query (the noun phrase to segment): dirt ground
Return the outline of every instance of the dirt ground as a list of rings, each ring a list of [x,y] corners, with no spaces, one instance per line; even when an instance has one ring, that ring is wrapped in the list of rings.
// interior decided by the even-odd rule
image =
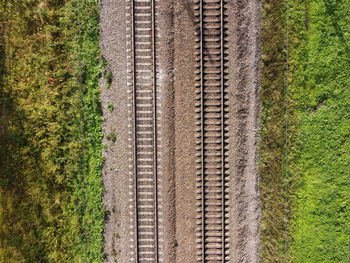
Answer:
[[[161,164],[162,170],[162,205],[161,214],[162,220],[162,261],[168,263],[174,262],[191,263],[196,262],[196,246],[195,239],[196,219],[195,180],[196,176],[195,127],[195,29],[192,5],[192,0],[163,0],[159,2],[158,14],[160,41],[157,50],[158,70],[163,73],[158,81],[162,103],[160,107],[161,114],[162,152]],[[259,76],[260,44],[259,40],[261,8],[259,0],[231,0],[227,5],[227,13],[228,90],[227,98],[229,107],[228,118],[229,137],[228,142],[230,181],[230,263],[259,262],[259,219],[260,213],[258,183],[258,117],[260,105],[259,96]],[[130,221],[129,170],[128,112],[126,35],[126,0],[101,0],[101,46],[103,55],[108,62],[109,68],[113,74],[113,81],[110,89],[102,88],[102,99],[105,119],[104,134],[116,133],[117,138],[114,143],[105,139],[106,149],[104,153],[106,160],[104,171],[105,196],[104,200],[107,211],[105,233],[105,263],[120,262],[130,262]],[[114,104],[114,109],[111,113],[107,108],[108,104]]]

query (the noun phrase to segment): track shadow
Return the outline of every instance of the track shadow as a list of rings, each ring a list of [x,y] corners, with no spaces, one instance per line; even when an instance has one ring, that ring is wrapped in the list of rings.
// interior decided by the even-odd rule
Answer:
[[[185,12],[186,12],[192,23],[192,25],[197,33],[198,39],[201,34],[201,30],[199,18],[197,17],[196,16],[194,11],[195,5],[193,1],[185,0],[180,0],[181,5],[183,9],[178,11],[179,12],[175,12],[175,16],[177,16]],[[213,56],[208,52],[209,50],[206,43],[204,42],[203,50],[205,51],[208,57],[210,62],[213,62],[214,60]],[[224,38],[226,35],[225,20],[224,23]],[[224,39],[224,49],[226,49],[225,46],[226,42]],[[232,1],[231,3],[230,1],[229,5],[233,5]],[[224,12],[225,14],[226,7],[224,7]],[[224,21],[226,17],[224,13]]]

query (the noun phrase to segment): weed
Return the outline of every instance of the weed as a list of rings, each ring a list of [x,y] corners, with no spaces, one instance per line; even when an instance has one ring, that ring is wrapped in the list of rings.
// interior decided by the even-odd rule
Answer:
[[[105,79],[108,86],[110,86],[112,84],[113,76],[111,71],[107,70],[105,74]]]
[[[108,104],[107,108],[111,113],[114,109],[114,105],[112,104]]]
[[[114,143],[115,142],[117,138],[115,133],[113,132],[111,133],[108,135],[107,134],[107,138],[106,136],[107,140],[112,141]]]

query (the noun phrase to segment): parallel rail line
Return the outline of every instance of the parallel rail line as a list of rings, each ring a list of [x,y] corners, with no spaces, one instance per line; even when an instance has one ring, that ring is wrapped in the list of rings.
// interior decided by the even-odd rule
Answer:
[[[142,262],[152,262],[156,263],[160,262],[159,241],[159,188],[158,184],[159,180],[158,175],[159,166],[158,153],[159,147],[158,143],[159,139],[158,125],[158,112],[157,67],[157,59],[156,4],[157,0],[132,0],[127,2],[129,5],[127,20],[129,25],[130,37],[128,50],[129,68],[128,84],[130,88],[131,102],[130,108],[131,116],[131,138],[132,144],[131,165],[131,188],[130,195],[133,218],[131,224],[131,262],[137,263]]]
[[[197,101],[197,140],[198,162],[197,193],[198,206],[197,237],[197,262],[222,262],[220,263],[229,262],[229,252],[228,209],[227,205],[228,199],[227,192],[228,176],[226,166],[226,135],[225,114],[226,107],[225,98],[225,92],[226,88],[225,79],[225,0],[197,0],[195,4],[195,9],[196,21],[198,24],[198,40],[197,50],[198,72],[196,85],[198,94]]]

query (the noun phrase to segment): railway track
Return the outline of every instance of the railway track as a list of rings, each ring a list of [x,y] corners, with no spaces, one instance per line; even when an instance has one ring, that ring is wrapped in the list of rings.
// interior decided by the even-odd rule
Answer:
[[[127,0],[128,6],[127,15],[128,33],[128,71],[130,130],[130,186],[131,230],[130,261],[135,263],[144,262],[152,262],[157,263],[162,261],[161,248],[161,214],[160,175],[161,171],[160,160],[160,106],[157,67],[157,30],[156,26],[157,16],[157,0]],[[197,226],[197,262],[229,262],[228,209],[227,204],[228,200],[227,191],[228,177],[226,165],[226,159],[225,92],[225,0],[196,0],[195,5],[195,14],[198,25],[198,41],[197,54],[198,72],[196,85],[198,100],[196,108],[197,116],[197,141],[198,163],[197,188],[198,217]]]
[[[156,23],[157,17],[156,12],[157,6],[157,0],[128,0],[127,20],[129,37],[128,44],[128,83],[130,94],[129,98],[130,128],[130,139],[131,143],[130,156],[130,170],[131,232],[131,238],[130,261],[138,263],[141,262],[152,262],[157,263],[161,261],[160,248],[159,244],[160,236],[160,220],[161,213],[159,212],[160,202],[160,167],[159,163],[160,134],[159,120],[160,116],[159,107],[159,91],[157,83],[158,78],[157,73],[157,34]]]
[[[197,0],[195,3],[195,14],[198,27],[197,59],[198,67],[196,83],[197,89],[197,104],[196,108],[197,116],[197,153],[198,158],[197,195],[198,210],[197,223],[197,262],[229,262],[228,199],[227,189],[228,181],[228,173],[226,165],[226,146],[225,139],[226,135],[225,114],[226,107],[225,98],[226,85],[225,80],[225,0]]]

